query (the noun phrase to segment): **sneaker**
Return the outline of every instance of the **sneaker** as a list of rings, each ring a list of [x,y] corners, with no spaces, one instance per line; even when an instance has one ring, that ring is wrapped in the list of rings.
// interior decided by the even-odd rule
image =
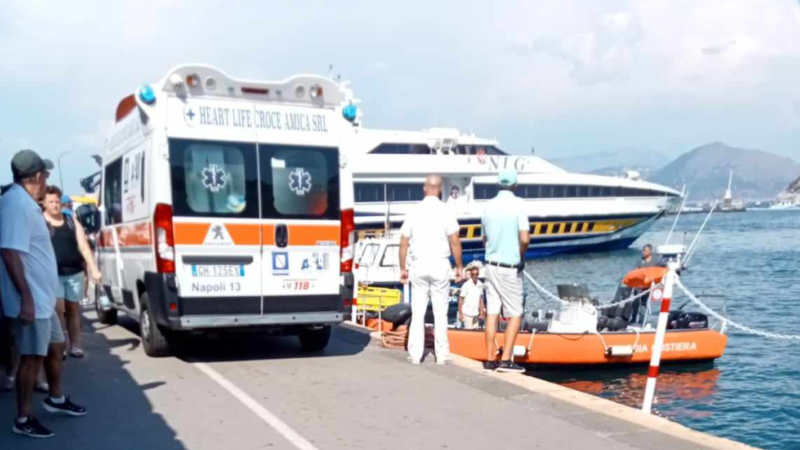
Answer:
[[[489,371],[495,371],[498,367],[500,363],[497,361],[484,361],[483,364],[483,369]]]
[[[19,423],[15,418],[12,432],[16,434],[34,438],[50,438],[54,436],[54,433],[45,427],[33,416],[28,416],[26,423]]]
[[[15,377],[13,376],[4,376],[3,379],[2,383],[0,383],[0,390],[5,391],[10,391],[14,390],[15,386]]]
[[[441,365],[439,366],[448,365],[452,363],[452,362],[450,358],[449,357],[446,357],[442,358],[436,358],[436,365]]]
[[[86,415],[88,411],[84,407],[74,404],[68,395],[63,403],[55,403],[48,395],[43,402],[44,409],[51,413],[59,413],[77,417]]]
[[[509,360],[510,361],[503,361],[499,363],[496,370],[497,372],[508,373],[525,373],[525,369],[514,362]]]
[[[406,361],[414,365],[420,365],[422,361],[414,359],[412,357],[408,356]]]

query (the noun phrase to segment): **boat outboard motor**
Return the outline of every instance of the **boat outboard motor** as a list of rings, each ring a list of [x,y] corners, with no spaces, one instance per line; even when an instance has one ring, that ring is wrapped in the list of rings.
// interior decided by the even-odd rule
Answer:
[[[410,325],[412,312],[410,304],[400,303],[386,308],[382,313],[382,319],[392,323],[396,327],[402,325]]]

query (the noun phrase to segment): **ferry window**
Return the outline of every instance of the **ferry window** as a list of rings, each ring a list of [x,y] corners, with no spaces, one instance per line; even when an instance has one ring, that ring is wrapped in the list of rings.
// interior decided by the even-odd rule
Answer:
[[[397,183],[395,184],[387,184],[388,201],[418,201],[424,199],[423,185],[414,183]]]
[[[565,196],[569,198],[573,198],[577,197],[577,190],[578,190],[577,186],[567,186],[566,188],[566,192]]]
[[[182,140],[170,140],[170,154],[174,213],[179,216],[241,217],[258,218],[257,169],[255,162],[255,146],[246,144]]]
[[[557,185],[558,186],[553,186],[553,192],[552,197],[555,198],[563,198],[564,196],[564,188],[566,187]]]
[[[496,197],[498,190],[497,186],[493,184],[475,184],[475,199],[480,200],[487,200]]]
[[[523,198],[527,198],[527,191],[528,187],[524,185],[517,185],[515,189],[515,196]]]
[[[340,213],[339,192],[339,158],[337,148],[302,147],[281,145],[258,145],[261,170],[262,218],[278,217],[285,218],[321,218],[338,221]]]
[[[599,187],[593,186],[591,186],[588,188],[589,192],[589,197],[598,197],[600,193],[600,191]]]
[[[579,186],[578,189],[578,194],[577,196],[582,198],[589,197],[589,187],[587,186]]]
[[[365,246],[359,259],[358,264],[362,266],[368,267],[373,265],[379,249],[379,244],[369,244]]]
[[[491,155],[507,155],[507,153],[493,146],[486,146],[488,147],[483,147],[485,150],[486,154]]]
[[[430,154],[430,148],[424,144],[384,143],[369,152],[371,154]]]
[[[399,245],[387,245],[384,252],[380,262],[380,267],[399,267]]]
[[[385,202],[385,189],[386,185],[382,183],[355,183],[355,201],[360,203],[373,202]]]
[[[540,186],[538,185],[528,185],[526,189],[526,198],[539,198],[540,196]]]
[[[539,190],[540,198],[552,198],[553,196],[553,186],[547,185],[542,185]]]
[[[599,187],[597,188],[599,193],[598,196],[601,197],[608,197],[610,193],[610,191],[608,187]]]
[[[610,188],[609,189],[611,198],[612,197],[619,197],[621,194],[621,188],[617,187],[612,187]]]
[[[102,198],[102,203],[105,208],[105,224],[110,225],[117,224],[122,222],[122,160],[121,158],[105,166],[104,179],[104,190]]]

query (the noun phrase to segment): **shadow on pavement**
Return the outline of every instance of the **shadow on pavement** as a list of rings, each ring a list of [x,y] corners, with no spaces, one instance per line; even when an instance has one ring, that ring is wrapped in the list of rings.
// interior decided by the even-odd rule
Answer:
[[[138,351],[138,339],[110,340],[98,333],[87,323],[84,329],[84,344],[87,354],[86,358],[79,360],[69,358],[64,365],[64,389],[78,403],[84,405],[90,410],[86,417],[76,418],[52,415],[43,410],[41,404],[45,394],[35,394],[34,411],[43,423],[57,433],[53,439],[36,440],[11,434],[12,421],[16,414],[14,392],[0,393],[0,449],[16,450],[31,449],[57,449],[61,450],[96,449],[131,450],[150,449],[181,450],[186,448],[176,438],[176,434],[161,415],[154,413],[152,405],[144,393],[148,390],[158,388],[163,382],[138,383],[125,368],[127,362],[110,352],[113,347],[130,347],[131,351]]]
[[[330,343],[324,350],[317,352],[310,352],[303,350],[296,336],[271,335],[256,331],[243,331],[186,335],[176,350],[176,357],[187,362],[209,362],[296,359],[310,359],[351,356],[362,352],[370,344],[370,337],[368,332],[346,326],[333,326]],[[135,338],[115,345],[130,345],[132,350],[141,351],[138,347],[140,343],[138,335],[139,329],[138,324],[129,318],[121,316],[119,325],[131,332]]]

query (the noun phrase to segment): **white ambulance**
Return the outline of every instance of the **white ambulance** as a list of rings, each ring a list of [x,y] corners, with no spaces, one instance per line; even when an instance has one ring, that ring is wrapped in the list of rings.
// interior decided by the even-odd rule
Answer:
[[[99,321],[113,325],[120,310],[140,321],[144,351],[151,356],[167,356],[177,340],[202,331],[246,328],[297,334],[304,349],[321,351],[330,339],[331,325],[342,322],[350,310],[352,298],[352,261],[354,230],[352,179],[346,167],[345,148],[356,131],[360,116],[350,89],[325,77],[301,75],[277,82],[236,79],[215,68],[196,64],[172,68],[160,82],[143,86],[119,103],[103,162],[100,202],[99,259],[104,281],[96,293]]]

